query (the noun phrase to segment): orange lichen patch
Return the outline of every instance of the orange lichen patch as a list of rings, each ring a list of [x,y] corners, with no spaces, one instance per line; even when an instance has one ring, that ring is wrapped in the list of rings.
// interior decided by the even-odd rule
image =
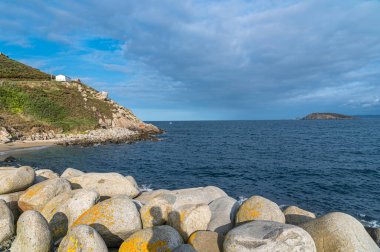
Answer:
[[[237,217],[238,221],[241,221],[254,220],[260,217],[262,213],[261,208],[262,210],[262,204],[260,203],[252,205],[253,204],[247,203],[244,205],[243,203],[241,211],[238,212],[238,216]]]
[[[193,244],[195,239],[196,239],[197,233],[196,232],[192,234],[189,238],[187,242],[189,244]]]
[[[104,201],[100,203],[95,205],[79,216],[77,220],[73,223],[72,227],[82,224],[90,225],[91,224],[100,222],[106,226],[115,224],[115,221],[113,213],[114,213],[114,209],[112,209],[111,202],[112,201]]]
[[[31,205],[27,203],[22,201],[18,201],[18,205],[21,210],[24,211],[30,210],[34,210],[34,206]]]
[[[35,185],[26,190],[25,193],[20,196],[20,200],[30,199],[31,198],[35,196],[44,188],[45,184],[43,183],[39,183]]]
[[[159,240],[155,242],[147,241],[142,238],[138,237],[131,237],[122,243],[121,247],[119,248],[119,252],[170,252],[172,251],[168,246],[166,241]]]
[[[145,127],[145,125],[144,124],[140,124],[139,127],[140,129],[144,129]]]

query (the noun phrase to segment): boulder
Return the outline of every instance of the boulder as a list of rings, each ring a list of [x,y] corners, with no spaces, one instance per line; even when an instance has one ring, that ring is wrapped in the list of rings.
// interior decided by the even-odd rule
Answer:
[[[196,205],[184,205],[172,211],[169,215],[168,224],[176,229],[181,235],[184,240],[187,240],[192,233],[199,230],[206,230],[211,218],[211,212],[209,206],[205,204],[200,204]]]
[[[285,216],[286,222],[287,224],[298,225],[312,220],[316,218],[315,214],[311,212],[304,210],[295,206],[288,206],[283,212]]]
[[[32,167],[27,166],[23,166],[19,168],[9,167],[0,167],[0,195],[24,190],[33,184],[33,182],[35,178],[35,172]]]
[[[8,163],[13,163],[17,161],[17,159],[16,158],[12,156],[9,156],[7,157],[2,161]]]
[[[89,191],[82,189],[70,191],[58,195],[48,202],[44,207],[41,212],[41,213],[45,218],[48,222],[53,236],[53,240],[55,241],[61,238],[66,235],[68,229],[74,222],[78,217],[97,203],[99,199],[99,194],[93,191]]]
[[[95,229],[102,237],[108,247],[117,247],[130,235],[137,230],[141,229],[142,227],[139,213],[135,205],[127,195],[119,195],[103,201],[95,205],[85,212],[74,222],[73,226],[81,225],[82,224],[89,225]]]
[[[34,185],[26,190],[20,197],[18,203],[19,208],[24,211],[28,210],[32,210],[41,211],[46,204],[52,199],[56,196],[62,193],[67,192],[71,190],[70,183],[66,180],[62,178],[56,179],[49,179]]]
[[[365,228],[366,230],[370,235],[377,245],[380,246],[380,228],[365,227],[367,228]]]
[[[75,252],[89,251],[100,252],[108,252],[107,246],[102,238],[95,229],[89,226],[85,225],[78,225],[70,230],[68,234],[64,238],[59,245],[58,252],[68,252],[66,251]]]
[[[0,127],[0,144],[2,144],[10,142],[12,138],[11,134],[3,127]]]
[[[19,192],[15,192],[15,193],[4,194],[0,195],[0,200],[4,200],[12,212],[14,219],[15,223],[16,223],[19,217],[20,213],[20,211],[18,207],[18,203],[19,197],[25,192],[23,191]]]
[[[164,225],[162,226],[157,226],[140,230],[134,233],[125,240],[120,247],[119,252],[129,252],[133,251],[146,252],[151,252],[172,251],[183,243],[183,241],[181,237],[176,230],[169,226]]]
[[[172,195],[167,195],[169,197],[165,197],[166,195],[163,195],[163,197],[160,196],[149,201],[147,204],[142,206],[140,210],[140,213],[143,226],[145,228],[161,225],[165,224],[167,222],[169,213],[172,211],[172,205],[175,201],[175,197],[174,196],[170,197]]]
[[[173,204],[173,208],[177,208],[184,205],[191,204],[195,205],[198,204],[204,204],[208,205],[211,202],[218,198],[223,197],[228,195],[224,192],[224,191],[217,187],[212,186],[208,186],[206,187],[192,188],[170,191],[168,194],[176,196],[176,201],[174,205]]]
[[[11,252],[29,252],[34,251],[43,252],[47,252],[51,251],[52,243],[52,238],[47,221],[44,218],[40,213],[36,211],[31,210],[23,213],[20,217],[17,223],[17,234],[16,238],[12,244],[11,248]]]
[[[138,188],[138,185],[135,179],[133,178],[135,177],[129,176],[124,177],[131,182],[135,188]]]
[[[73,189],[78,189],[82,188],[88,190],[93,190],[99,193],[100,197],[103,199],[119,195],[127,195],[131,198],[136,197],[139,193],[138,188],[128,179],[120,174],[116,173],[87,173],[80,176],[73,177],[69,177],[68,179],[72,185]]]
[[[175,252],[196,252],[196,251],[191,245],[187,244],[184,244],[178,247],[174,250],[172,251]]]
[[[7,241],[13,236],[15,231],[14,220],[13,215],[11,211],[4,200],[0,200],[0,250],[1,248],[3,243]]]
[[[252,221],[241,225],[228,232],[223,243],[224,252],[243,252],[266,251],[292,252],[294,251],[317,252],[313,239],[306,231],[299,227],[272,221],[262,221],[258,220],[256,221]]]
[[[218,252],[223,251],[223,237],[217,233],[212,231],[197,231],[192,234],[189,238],[187,242],[189,244],[196,250],[194,251],[203,252]]]
[[[35,173],[36,174],[35,183],[38,183],[46,180],[51,179],[59,178],[59,175],[51,170],[47,169],[39,169],[41,170],[36,170]]]
[[[300,225],[300,226],[309,233],[314,240],[318,252],[346,251],[369,252],[380,251],[379,248],[366,231],[363,225],[357,220],[351,216],[340,212],[333,212],[316,219]]]
[[[143,204],[145,204],[156,197],[157,197],[163,194],[170,193],[170,191],[168,190],[162,189],[158,189],[160,190],[157,190],[142,192],[138,197],[134,198]]]
[[[211,231],[215,231],[221,235],[225,235],[228,231],[232,229],[234,225],[234,221],[237,211],[239,207],[239,203],[234,199],[230,197],[226,196],[217,199],[210,203],[209,206],[212,214],[210,222],[207,229]]]
[[[277,204],[267,199],[260,196],[253,196],[245,201],[240,207],[237,213],[236,218],[236,222],[237,224],[246,222],[254,220],[265,220],[278,222],[285,223],[285,217]]]
[[[61,178],[66,178],[80,176],[84,174],[85,174],[85,173],[79,170],[72,168],[68,168],[62,173]]]

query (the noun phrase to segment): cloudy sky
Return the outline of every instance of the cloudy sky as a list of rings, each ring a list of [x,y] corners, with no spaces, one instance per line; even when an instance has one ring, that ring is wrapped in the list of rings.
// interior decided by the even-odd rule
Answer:
[[[0,50],[11,57],[50,73],[77,77],[99,90],[109,91],[111,97],[132,110],[144,120],[205,120],[228,119],[283,119],[300,117],[310,112],[337,112],[351,114],[380,114],[380,1],[326,0],[282,1],[276,0],[214,0],[139,0],[75,1],[1,0],[0,5]]]

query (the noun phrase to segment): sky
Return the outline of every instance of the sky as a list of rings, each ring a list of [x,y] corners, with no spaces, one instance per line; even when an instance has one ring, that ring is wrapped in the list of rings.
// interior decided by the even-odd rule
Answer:
[[[260,119],[294,119],[312,112],[334,112],[354,115],[365,114],[380,114],[380,1],[326,0],[283,1],[273,0],[203,0],[138,0],[81,0],[50,1],[38,0],[0,0],[0,51],[15,59],[52,74],[62,74],[79,79],[98,90],[108,91],[111,98],[130,109],[143,120],[237,120]]]

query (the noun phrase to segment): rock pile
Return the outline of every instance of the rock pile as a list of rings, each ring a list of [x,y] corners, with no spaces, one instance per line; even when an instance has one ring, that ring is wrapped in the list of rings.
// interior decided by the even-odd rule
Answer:
[[[354,218],[344,213],[330,213],[318,218],[312,213],[292,205],[282,211],[276,203],[257,195],[252,196],[241,205],[222,190],[213,186],[175,190],[159,190],[141,193],[133,177],[114,173],[85,173],[70,167],[60,176],[53,171],[47,169],[36,171],[30,167],[19,167],[0,167],[0,251],[24,252],[75,251],[87,251],[154,252],[169,251],[184,252],[188,251],[209,252],[301,251],[312,252],[348,251],[369,252],[380,251],[374,240],[378,241],[378,230],[368,229],[373,238],[367,232],[361,223]]]

